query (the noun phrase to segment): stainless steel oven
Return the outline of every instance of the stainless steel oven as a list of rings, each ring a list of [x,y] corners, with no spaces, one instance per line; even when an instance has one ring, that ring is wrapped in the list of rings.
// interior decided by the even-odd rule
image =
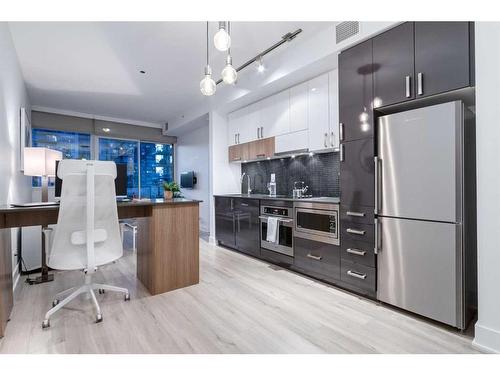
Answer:
[[[293,256],[293,207],[291,202],[271,202],[267,203],[261,204],[260,211],[260,223],[261,247],[265,249],[289,256]],[[267,233],[267,221],[269,217],[278,217],[278,239],[277,243],[266,241]]]
[[[340,244],[339,233],[339,204],[304,202],[294,202],[294,236],[307,239],[338,245]]]

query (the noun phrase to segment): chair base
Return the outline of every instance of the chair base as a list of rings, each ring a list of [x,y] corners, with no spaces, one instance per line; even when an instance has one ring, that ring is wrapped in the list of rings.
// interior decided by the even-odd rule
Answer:
[[[117,292],[124,293],[124,301],[130,301],[130,295],[128,289],[110,285],[95,283],[92,282],[92,274],[85,274],[85,283],[81,286],[68,289],[57,294],[52,304],[53,307],[46,313],[45,318],[42,324],[42,328],[46,328],[50,327],[50,317],[59,310],[77,297],[82,294],[90,294],[92,300],[96,311],[96,324],[102,321],[102,315],[100,307],[95,294],[94,290],[99,290],[100,294],[107,290]],[[67,295],[67,297],[61,300],[59,299]]]

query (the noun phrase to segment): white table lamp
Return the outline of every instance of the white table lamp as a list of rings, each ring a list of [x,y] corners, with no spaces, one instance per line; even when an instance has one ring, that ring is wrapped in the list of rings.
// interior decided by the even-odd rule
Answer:
[[[62,160],[62,152],[47,148],[39,147],[24,147],[24,174],[28,176],[38,176],[42,178],[42,202],[48,202],[48,177],[55,177],[56,161],[58,160]]]

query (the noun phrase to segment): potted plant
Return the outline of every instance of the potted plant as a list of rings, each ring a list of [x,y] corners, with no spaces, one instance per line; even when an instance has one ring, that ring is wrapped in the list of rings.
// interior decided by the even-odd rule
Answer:
[[[171,199],[174,197],[174,193],[180,192],[180,190],[179,186],[176,182],[172,181],[173,182],[165,182],[163,186],[164,186],[164,199]]]

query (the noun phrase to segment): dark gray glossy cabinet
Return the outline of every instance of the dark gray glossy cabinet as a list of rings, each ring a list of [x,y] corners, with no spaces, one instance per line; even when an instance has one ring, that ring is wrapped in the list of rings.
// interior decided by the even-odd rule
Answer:
[[[229,247],[254,256],[260,256],[259,201],[252,199],[245,199],[222,197],[215,197],[215,220],[216,238],[219,244]]]
[[[410,100],[415,98],[414,53],[414,22],[407,22],[381,34],[373,38],[373,63],[375,68],[373,73],[374,93],[374,103],[376,107],[380,107]]]
[[[328,281],[334,282],[340,280],[340,251],[338,246],[316,241],[294,237],[294,268],[308,275]]]
[[[473,52],[472,24],[468,22],[415,22],[415,76],[417,81],[416,92],[416,97],[424,97],[473,85],[473,75],[470,57]],[[421,84],[419,85],[419,75]]]
[[[372,75],[374,67],[372,63],[372,40],[369,40],[342,52],[339,56],[339,115],[340,137],[341,142],[373,137],[373,124],[374,124],[372,111],[373,89],[373,82]]]
[[[374,203],[374,143],[372,138],[342,143],[341,148],[340,175],[340,188],[341,194],[340,199],[343,205],[347,207],[370,206],[373,211]]]
[[[234,206],[236,222],[235,228],[236,240],[236,249],[251,255],[256,256],[260,256],[260,230],[259,207],[259,201],[254,199],[234,199]]]

